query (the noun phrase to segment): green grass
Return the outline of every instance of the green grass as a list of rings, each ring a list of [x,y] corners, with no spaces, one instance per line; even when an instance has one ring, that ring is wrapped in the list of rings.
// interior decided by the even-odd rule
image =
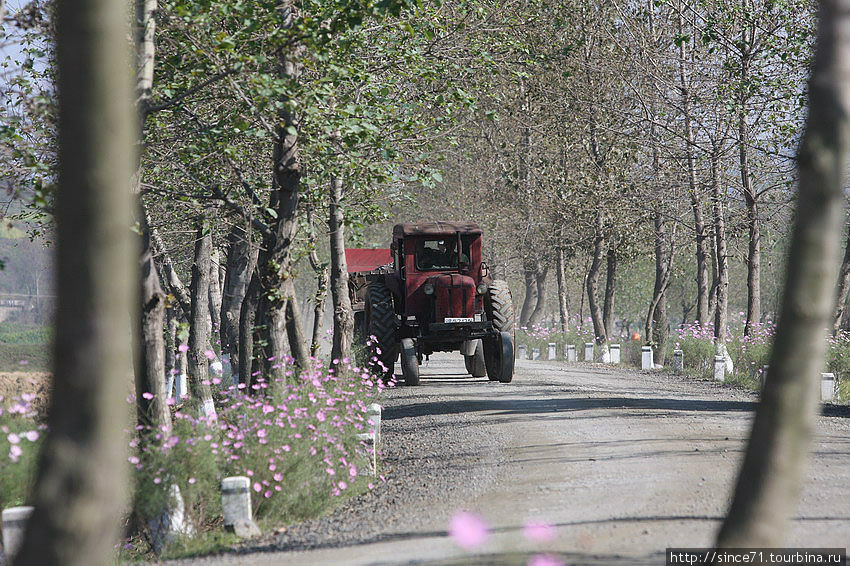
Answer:
[[[51,346],[47,343],[41,344],[12,344],[0,343],[0,372],[8,372],[23,371],[27,372],[38,371],[50,371]]]
[[[49,326],[2,322],[0,325],[0,344],[49,344],[52,339],[52,331]]]

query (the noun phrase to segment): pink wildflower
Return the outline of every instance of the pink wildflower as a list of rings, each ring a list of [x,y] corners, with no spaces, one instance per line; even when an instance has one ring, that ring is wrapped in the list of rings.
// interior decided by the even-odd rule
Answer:
[[[487,526],[480,516],[464,511],[455,514],[451,520],[449,530],[450,535],[460,547],[466,550],[473,550],[483,545],[489,535]]]

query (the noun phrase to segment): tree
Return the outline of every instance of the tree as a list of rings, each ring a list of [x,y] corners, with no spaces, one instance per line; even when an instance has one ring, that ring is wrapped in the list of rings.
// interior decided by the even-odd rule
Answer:
[[[729,511],[717,538],[719,548],[779,546],[797,503],[816,414],[818,383],[826,345],[826,329],[831,325],[834,309],[835,287],[840,261],[840,235],[844,224],[843,189],[850,144],[850,0],[821,0],[819,12],[818,35],[814,65],[809,83],[809,113],[805,132],[798,151],[799,192],[782,308],[768,373]]]
[[[35,508],[15,563],[19,565],[111,565],[126,491],[125,399],[132,357],[129,336],[131,325],[129,314],[136,304],[137,256],[130,227],[135,128],[130,60],[126,40],[130,33],[124,4],[105,0],[78,0],[58,3],[56,15],[59,80],[59,189],[56,200],[58,301],[54,355],[54,385],[48,423],[49,430],[42,453],[33,498]]]

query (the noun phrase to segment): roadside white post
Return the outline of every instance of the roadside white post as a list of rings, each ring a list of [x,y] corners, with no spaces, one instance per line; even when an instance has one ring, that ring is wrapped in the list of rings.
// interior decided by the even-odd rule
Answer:
[[[185,519],[185,504],[178,486],[173,483],[169,489],[169,496],[166,509],[157,516],[148,521],[148,528],[151,534],[151,544],[158,557],[167,546],[181,535],[190,535],[194,533],[191,526]]]
[[[762,388],[764,386],[769,369],[769,365],[764,365],[762,369],[762,371],[759,377],[759,382]]]
[[[246,475],[223,478],[221,485],[221,493],[224,528],[242,538],[250,538],[262,534],[253,520],[250,489],[250,480]]]
[[[825,402],[834,400],[836,380],[834,373],[821,373],[821,401]]]
[[[552,361],[556,360],[557,356],[556,351],[556,343],[548,343],[548,347],[547,358],[548,360]]]
[[[673,368],[676,373],[684,373],[684,367],[683,352],[680,348],[673,351]]]
[[[517,350],[517,358],[523,360],[528,359],[527,346],[523,344],[519,344]]]
[[[541,359],[541,355],[540,350],[539,348],[533,348],[532,351],[532,355],[531,359],[536,361]]]
[[[376,447],[381,441],[381,429],[382,407],[376,403],[369,404],[367,415],[368,415],[368,420],[374,433]]]
[[[721,355],[716,355],[714,358],[714,379],[721,382],[725,381],[726,361],[725,357]]]
[[[576,345],[566,345],[566,356],[568,362],[576,362],[577,360]]]
[[[29,506],[21,506],[4,509],[2,512],[2,537],[6,563],[11,564],[22,542],[27,522],[33,511],[33,507]]]
[[[612,344],[609,346],[610,350],[610,364],[621,364],[621,348],[620,344]]]
[[[594,362],[594,342],[589,342],[585,344],[584,361],[590,362]]]
[[[653,350],[651,346],[642,346],[641,365],[641,370],[647,370],[654,369],[654,359]]]

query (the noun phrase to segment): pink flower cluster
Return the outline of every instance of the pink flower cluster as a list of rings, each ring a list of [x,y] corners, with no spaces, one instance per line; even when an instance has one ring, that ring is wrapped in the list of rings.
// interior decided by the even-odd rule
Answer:
[[[137,451],[128,461],[155,484],[171,485],[176,480],[170,476],[167,453],[192,454],[202,450],[214,457],[220,476],[243,475],[251,478],[251,485],[260,502],[273,500],[278,495],[308,494],[320,489],[333,496],[340,496],[361,473],[365,444],[358,441],[356,435],[368,429],[366,415],[369,403],[386,385],[369,370],[354,365],[350,359],[341,359],[336,371],[312,357],[310,370],[298,371],[290,357],[279,361],[286,377],[270,382],[256,375],[253,385],[238,384],[219,389],[216,394],[217,419],[196,416],[183,407],[175,413],[174,431],[191,431],[186,433],[156,431],[153,436],[158,442],[142,447],[136,438],[129,445]]]
[[[36,396],[32,394],[24,394],[19,397],[13,398],[8,406],[0,405],[0,417],[7,416],[10,424],[0,424],[0,432],[9,446],[8,460],[16,464],[24,453],[25,441],[32,443],[38,441],[45,427],[44,425],[35,426],[34,420],[36,413],[31,404]],[[0,395],[0,403],[4,402],[4,397]]]
[[[467,551],[475,551],[481,548],[488,541],[490,534],[489,527],[483,518],[468,511],[459,511],[452,518],[449,525],[448,533],[458,546]],[[542,521],[530,521],[525,524],[522,530],[523,535],[527,541],[536,544],[545,544],[553,542],[556,536],[555,527]],[[556,555],[546,553],[532,555],[528,562],[528,566],[566,566]]]

